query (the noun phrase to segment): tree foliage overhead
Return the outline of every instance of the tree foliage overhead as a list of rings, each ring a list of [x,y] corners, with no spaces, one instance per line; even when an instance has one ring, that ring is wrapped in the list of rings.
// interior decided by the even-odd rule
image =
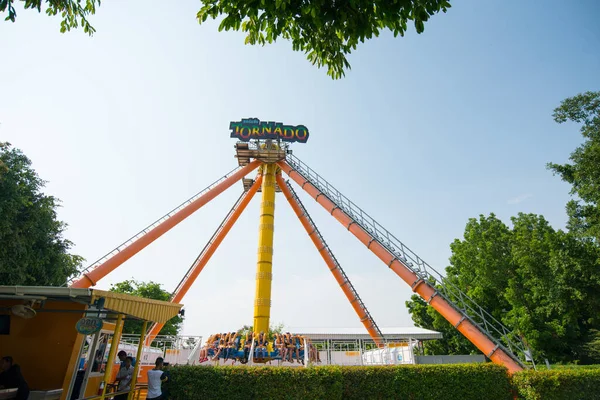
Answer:
[[[128,280],[111,285],[110,291],[114,292],[127,294],[155,300],[166,301],[170,301],[171,294],[162,288],[160,284],[155,282],[141,282],[133,280]],[[177,335],[180,331],[182,327],[183,319],[182,315],[177,315],[165,323],[158,335]],[[136,320],[126,320],[123,327],[123,333],[130,334],[139,334],[141,331],[142,321]]]
[[[60,32],[64,32],[69,31],[73,28],[83,27],[84,31],[91,35],[96,31],[90,24],[87,18],[91,15],[95,14],[96,7],[100,5],[101,0],[19,0],[25,9],[35,9],[40,13],[43,3],[46,8],[46,14],[52,16],[60,15],[62,19]],[[0,0],[0,12],[9,12],[4,20],[15,22],[17,15],[16,10],[14,6],[15,0]]]
[[[280,38],[290,40],[294,51],[306,52],[308,60],[319,67],[326,66],[330,76],[337,79],[344,75],[344,70],[350,67],[346,57],[359,43],[377,36],[384,29],[390,29],[395,36],[405,34],[409,20],[413,22],[418,33],[424,32],[424,23],[433,15],[441,11],[446,12],[450,5],[449,0],[400,0],[396,1],[378,0],[275,0],[271,1],[261,0],[248,1],[240,0],[202,0],[203,6],[197,16],[200,24],[210,17],[214,19],[223,15],[219,30],[240,30],[248,34],[245,40],[246,44],[262,44],[271,43]]]
[[[11,147],[10,143],[0,143],[0,284],[5,285],[22,285],[59,286],[65,283],[69,277],[75,274],[83,260],[80,256],[69,254],[72,243],[62,237],[67,224],[57,220],[56,211],[60,201],[41,192],[45,184],[31,166],[31,161],[19,150]]]
[[[234,30],[246,33],[245,44],[263,44],[275,42],[279,38],[291,41],[293,50],[306,53],[308,60],[319,67],[327,66],[327,73],[334,79],[341,78],[350,67],[346,56],[356,49],[359,43],[378,36],[382,30],[389,30],[395,35],[403,36],[412,21],[417,32],[422,34],[426,20],[440,11],[446,12],[451,6],[449,0],[244,0],[201,0],[202,6],[197,15],[199,23],[203,23],[209,18],[222,18],[219,30]],[[46,3],[48,15],[62,15],[61,31],[64,32],[81,25],[87,33],[92,34],[94,30],[87,21],[88,16],[94,13],[101,0],[20,0],[25,4],[25,8],[34,8],[40,11],[42,3]],[[0,0],[0,12],[8,10],[7,20],[15,21],[16,13],[13,6],[14,0]]]
[[[564,100],[554,111],[554,120],[558,123],[564,123],[569,121],[581,124],[580,132],[584,138],[584,143],[572,152],[570,156],[571,162],[563,165],[551,163],[547,166],[565,181],[572,185],[571,194],[578,196],[579,200],[572,200],[567,205],[567,212],[569,216],[569,230],[581,236],[592,238],[600,244],[600,92],[587,92]]]

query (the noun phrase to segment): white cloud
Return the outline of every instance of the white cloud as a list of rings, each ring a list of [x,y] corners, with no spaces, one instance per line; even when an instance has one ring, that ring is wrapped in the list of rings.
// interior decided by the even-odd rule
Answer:
[[[526,200],[533,197],[533,194],[529,193],[525,194],[523,194],[518,196],[514,198],[509,199],[507,202],[507,204],[511,204],[512,205],[521,203]]]

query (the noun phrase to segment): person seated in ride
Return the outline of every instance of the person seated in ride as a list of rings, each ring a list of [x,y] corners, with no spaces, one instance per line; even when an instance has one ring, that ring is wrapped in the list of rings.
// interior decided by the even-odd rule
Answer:
[[[246,361],[249,359],[250,349],[252,345],[254,338],[253,332],[249,331],[247,331],[245,336],[244,349],[244,360]]]
[[[264,335],[263,349],[265,353],[265,357],[269,357],[270,356],[269,347],[271,344],[270,340],[271,340],[269,333],[270,332],[265,332]]]
[[[238,332],[231,332],[227,337],[226,347],[225,354],[225,361],[226,361],[231,358],[235,360],[235,355],[237,351],[236,345],[237,333]]]
[[[265,357],[269,357],[269,351],[270,339],[268,331],[267,333],[263,333],[263,350],[265,354]]]
[[[211,344],[211,347],[213,351],[213,356],[218,350],[221,337],[221,334],[216,334]]]
[[[284,362],[287,351],[287,349],[284,344],[283,335],[278,333],[275,333],[275,337],[274,346],[277,350],[278,354],[282,361]]]
[[[208,352],[212,345],[215,334],[209,336],[205,343],[200,350],[199,355],[199,363],[202,363],[208,360]]]
[[[304,364],[304,358],[300,356],[301,352],[304,351],[304,339],[303,337],[299,335],[294,335],[294,340],[296,348],[296,354],[298,363],[300,363]]]
[[[235,332],[235,336],[233,341],[234,343],[234,348],[236,351],[236,352],[240,349],[241,339],[242,339],[240,334],[237,332]]]
[[[289,342],[287,334],[283,333],[281,334],[282,348],[282,352],[284,353],[282,356],[282,361],[285,362],[289,362],[290,354]]]
[[[221,338],[219,341],[219,349],[221,350],[221,354],[223,358],[224,357],[227,349],[227,345],[229,338],[229,333],[226,332],[221,334]]]
[[[224,358],[226,356],[227,352],[227,347],[229,339],[229,335],[230,336],[228,332],[226,332],[221,335],[222,343],[220,342],[219,346],[223,345],[222,349],[223,349],[221,352]]]
[[[238,352],[240,349],[242,338],[240,333],[236,332],[235,333],[233,340],[233,344],[231,352],[232,352],[231,357],[232,358],[237,361],[238,357],[237,356]]]
[[[213,358],[212,357],[212,361],[216,361],[218,360],[221,353],[224,353],[226,346],[225,340],[223,339],[219,339],[218,343],[218,347],[216,352]]]
[[[261,331],[255,340],[255,355],[257,359],[261,359],[266,357],[266,347],[268,343],[266,339],[266,337],[263,331]]]
[[[287,332],[284,337],[285,337],[285,345],[287,349],[288,353],[287,355],[288,357],[288,361],[293,364],[293,358],[294,352],[298,352],[297,351],[293,338],[292,334],[289,332]]]
[[[204,361],[208,361],[210,357],[214,356],[217,352],[219,348],[219,339],[222,335],[218,333],[214,333],[216,334],[210,336],[206,342],[206,354],[204,358]]]

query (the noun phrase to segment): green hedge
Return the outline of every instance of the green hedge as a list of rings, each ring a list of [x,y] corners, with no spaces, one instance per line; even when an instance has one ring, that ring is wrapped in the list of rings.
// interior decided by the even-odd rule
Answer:
[[[504,368],[493,364],[471,364],[467,365],[421,365],[366,367],[345,367],[331,366],[307,368],[269,367],[194,367],[188,366],[172,367],[169,391],[172,400],[213,399],[301,399],[305,400],[316,399],[334,400],[339,399],[412,399],[417,400],[438,399],[459,400],[482,399],[507,400],[512,399],[510,379]]]
[[[530,370],[517,373],[512,377],[515,389],[518,393],[519,399],[530,400],[593,400],[600,399],[600,369],[595,369],[579,368],[575,369],[545,370],[534,371]]]
[[[394,367],[348,367],[342,369],[344,386],[343,399],[413,399],[417,400],[440,399],[499,399],[512,399],[510,379],[505,368],[494,364],[436,365],[410,365]]]

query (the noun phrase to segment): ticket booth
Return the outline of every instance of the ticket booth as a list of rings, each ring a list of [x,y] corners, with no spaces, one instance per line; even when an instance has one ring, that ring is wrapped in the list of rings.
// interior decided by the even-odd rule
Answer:
[[[20,369],[31,391],[30,400],[43,399],[68,400],[86,398],[105,399],[109,384],[113,382],[119,365],[116,355],[118,349],[124,346],[121,342],[122,326],[127,319],[135,319],[143,321],[138,348],[127,347],[126,352],[139,360],[142,353],[143,338],[150,322],[164,323],[180,313],[182,305],[100,290],[55,287],[0,286],[0,356],[11,356]],[[139,376],[141,362],[136,362],[134,380]]]

